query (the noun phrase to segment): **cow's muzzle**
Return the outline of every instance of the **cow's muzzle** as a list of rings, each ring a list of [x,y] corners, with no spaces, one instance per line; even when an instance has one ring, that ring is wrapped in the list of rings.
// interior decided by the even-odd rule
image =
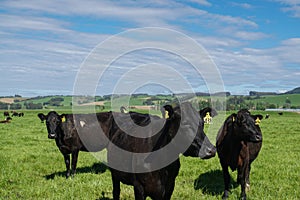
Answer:
[[[56,138],[56,134],[54,133],[49,133],[48,136],[49,139],[55,139]]]
[[[256,134],[255,139],[257,142],[261,142],[262,140],[262,136],[261,135],[257,135]]]
[[[216,148],[217,147],[213,146],[209,148],[206,148],[204,152],[204,154],[202,151],[201,155],[198,156],[202,159],[208,159],[214,157],[216,154]]]

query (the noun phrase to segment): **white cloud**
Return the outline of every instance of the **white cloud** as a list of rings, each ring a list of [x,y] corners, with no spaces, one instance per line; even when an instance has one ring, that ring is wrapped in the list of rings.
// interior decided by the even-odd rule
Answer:
[[[200,5],[209,6],[211,6],[211,3],[207,2],[209,1],[203,0],[188,0],[189,2],[196,3]]]
[[[209,51],[220,70],[224,79],[225,84],[227,88],[231,88],[238,91],[238,88],[247,88],[250,83],[252,85],[249,90],[253,90],[266,91],[274,91],[274,86],[278,89],[293,89],[290,87],[295,87],[299,85],[298,80],[300,65],[300,59],[297,55],[300,50],[300,38],[294,38],[282,41],[278,47],[262,49],[246,48],[235,52],[229,49],[218,49],[218,51],[211,49]],[[247,91],[239,91],[246,95]]]
[[[31,30],[53,31],[63,31],[67,30],[65,29],[66,23],[61,21],[49,18],[41,17],[33,17],[25,16],[27,17],[14,15],[4,14],[0,14],[0,27],[7,29],[11,29],[24,30],[24,29]]]
[[[231,2],[231,5],[237,7],[239,7],[245,9],[251,9],[255,7],[248,3],[241,3]]]
[[[259,32],[239,31],[235,32],[233,32],[233,35],[238,38],[245,40],[259,40],[265,38],[269,37],[267,36],[269,35]]]
[[[0,15],[0,69],[7,69],[4,76],[20,82],[20,87],[30,84],[29,88],[34,88],[40,80],[60,81],[67,90],[71,90],[78,69],[83,60],[96,45],[109,37],[111,33],[105,34],[96,34],[103,32],[100,28],[92,33],[82,31],[81,24],[77,24],[80,18],[84,24],[90,20],[108,21],[106,26],[110,26],[109,22],[116,22],[112,27],[117,27],[113,32],[141,26],[158,26],[175,29],[193,36],[199,42],[205,46],[223,74],[226,85],[233,87],[237,85],[244,85],[248,87],[257,83],[266,84],[266,80],[273,80],[277,83],[287,84],[287,80],[298,80],[296,67],[300,62],[298,54],[300,45],[300,38],[293,38],[282,41],[279,46],[267,49],[245,48],[249,43],[256,40],[269,39],[270,35],[260,32],[259,25],[254,21],[240,17],[209,12],[203,9],[211,5],[207,0],[188,0],[193,4],[198,4],[197,8],[193,7],[180,1],[167,0],[133,1],[128,0],[120,1],[100,1],[92,0],[83,2],[79,0],[69,1],[61,1],[57,0],[49,1],[30,0],[1,1],[0,9],[7,9],[11,11]],[[147,55],[137,60],[126,58],[118,65],[113,66],[116,71],[111,71],[109,77],[117,77],[115,72],[127,69],[128,65],[136,65],[144,61],[148,62],[155,58],[159,55]],[[288,9],[297,9],[297,1],[279,1]],[[189,71],[182,71],[184,75],[194,81],[193,73]],[[249,4],[239,4],[234,5],[248,9],[254,8]],[[186,32],[186,24],[198,30],[194,32]],[[167,62],[179,68],[177,59]],[[55,88],[61,87],[58,82]],[[176,44],[175,40],[170,42]],[[89,26],[87,23],[82,26]],[[296,16],[297,11],[293,11]],[[50,84],[47,89],[51,88]]]
[[[292,17],[299,18],[300,18],[300,4],[299,0],[273,0],[271,1],[277,2],[283,5],[282,10],[282,11],[287,12],[292,14]]]

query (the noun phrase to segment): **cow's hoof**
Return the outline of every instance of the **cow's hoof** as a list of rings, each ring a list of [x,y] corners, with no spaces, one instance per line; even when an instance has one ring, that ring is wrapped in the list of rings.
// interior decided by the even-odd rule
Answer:
[[[222,200],[226,200],[227,199],[229,195],[229,191],[225,190],[223,195],[222,196]]]
[[[246,183],[246,191],[250,191],[250,184],[248,183]]]

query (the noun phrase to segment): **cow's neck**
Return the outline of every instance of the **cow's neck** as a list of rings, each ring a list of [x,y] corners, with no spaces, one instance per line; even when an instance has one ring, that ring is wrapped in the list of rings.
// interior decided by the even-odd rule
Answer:
[[[175,135],[173,134],[176,134],[178,130],[179,126],[177,124],[176,119],[167,119],[161,131],[152,138],[153,147],[153,151],[155,151],[161,148],[170,143],[172,139]]]
[[[62,124],[60,124],[57,129],[56,131],[57,137],[55,139],[57,146],[61,146],[64,145],[64,139],[63,139],[64,137],[64,133],[62,128]]]

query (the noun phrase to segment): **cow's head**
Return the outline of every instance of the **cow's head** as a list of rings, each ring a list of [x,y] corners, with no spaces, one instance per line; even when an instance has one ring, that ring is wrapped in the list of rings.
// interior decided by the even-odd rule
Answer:
[[[45,121],[46,121],[46,123],[48,134],[48,138],[50,139],[54,139],[58,137],[57,133],[61,130],[61,124],[64,120],[65,122],[65,114],[60,115],[54,111],[52,111],[45,115],[39,112],[38,116],[42,122]]]
[[[232,117],[233,120],[235,125],[236,131],[237,129],[236,133],[241,140],[249,141],[254,142],[261,142],[262,140],[262,134],[259,125],[260,120],[264,118],[263,117],[262,115],[251,115],[251,114],[248,110],[244,109],[241,109],[237,114],[233,114]]]
[[[199,158],[206,159],[215,156],[216,150],[215,146],[211,143],[205,134],[203,130],[203,121],[199,114],[196,110],[191,104],[192,103],[185,102],[174,108],[170,106],[165,106],[165,110],[168,111],[169,119],[167,120],[172,120],[172,123],[176,123],[179,125],[178,129],[178,133],[174,134],[181,134],[181,138],[183,143],[190,142],[188,148],[183,150],[182,152],[184,156],[201,157]],[[176,141],[176,146],[180,146],[180,142]]]

